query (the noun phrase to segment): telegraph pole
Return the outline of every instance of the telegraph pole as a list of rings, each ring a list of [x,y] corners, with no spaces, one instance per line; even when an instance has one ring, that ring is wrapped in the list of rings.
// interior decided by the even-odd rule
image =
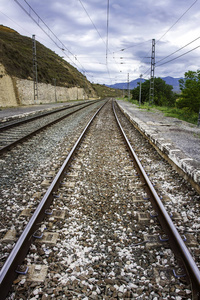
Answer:
[[[199,110],[198,120],[197,127],[200,127],[200,108]]]
[[[154,81],[155,65],[155,39],[152,39],[152,47],[151,64],[151,72],[150,83],[149,100],[149,105],[153,104],[154,100]]]
[[[37,99],[38,101],[38,86],[37,69],[37,65],[36,48],[36,44],[35,35],[32,35],[32,39],[33,51],[33,73],[34,89],[34,105],[36,102]]]
[[[140,76],[140,86],[139,99],[139,107],[141,104],[141,91],[142,77],[142,73]]]
[[[56,78],[53,78],[54,82],[55,96],[55,102],[57,102],[56,88]]]
[[[127,81],[127,86],[128,96],[128,100],[130,100],[130,92],[129,79],[129,74],[128,72]]]

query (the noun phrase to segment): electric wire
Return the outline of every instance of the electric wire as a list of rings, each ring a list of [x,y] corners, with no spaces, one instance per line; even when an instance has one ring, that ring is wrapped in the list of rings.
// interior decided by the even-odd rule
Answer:
[[[172,53],[158,61],[156,62],[158,63],[164,60],[169,57],[178,52],[186,47],[199,39],[200,39],[200,37],[199,37],[195,39],[182,47]]]
[[[109,0],[107,0],[107,27],[106,42],[106,63],[107,65],[108,51],[108,41],[109,27]]]
[[[0,12],[2,15],[3,15],[15,24],[24,31],[28,34],[31,35],[32,33],[28,31],[18,23],[11,18],[7,15],[1,11]],[[48,41],[42,37],[37,35],[37,37],[41,38],[40,39],[45,41],[46,42]]]
[[[176,21],[161,37],[157,40],[155,44],[156,44],[171,30],[183,17],[195,4],[198,0],[195,0],[190,6]],[[155,64],[155,65],[161,61],[162,61],[167,58],[184,48],[191,43],[188,43],[188,44],[184,46],[178,50],[162,59]],[[157,65],[157,67],[163,65],[172,61],[192,51],[194,50],[192,50],[187,52],[186,53],[179,56],[171,60],[159,65]],[[143,75],[144,75],[152,69],[150,67],[148,70],[143,73]],[[193,42],[192,40],[191,44]],[[194,51],[196,49],[195,47]],[[143,59],[144,60],[145,56]]]
[[[112,53],[109,48],[108,46],[107,48],[107,43],[105,42],[99,31],[93,21],[85,7],[82,1],[83,0],[79,0],[80,3],[82,7],[87,15],[93,26],[97,32],[102,41],[105,45],[106,46],[108,51],[108,52],[112,54]],[[113,58],[116,64],[117,64],[117,63],[114,58]],[[108,31],[108,25],[107,26],[107,33]],[[108,21],[106,22],[108,23]]]
[[[109,2],[108,0],[107,7],[107,35],[106,42],[105,42],[97,28],[89,14],[84,5],[82,1],[83,0],[79,0],[80,3],[82,7],[87,15],[93,26],[97,32],[99,36],[105,45],[106,47],[106,64],[105,62],[106,68],[109,76],[110,78],[110,72],[108,68],[108,52],[111,53],[111,52],[108,46],[108,38],[109,22]],[[114,61],[114,62],[117,66],[117,63],[113,57]],[[103,63],[98,62],[98,64],[102,64],[103,66]]]
[[[64,51],[68,51],[68,53],[72,55],[75,59],[81,66],[83,70],[87,73],[88,73],[77,58],[76,57],[59,39],[42,19],[33,9],[27,1],[28,0],[24,0],[24,1],[28,6],[31,11],[34,12],[35,16],[37,16],[38,20],[38,21],[34,19],[34,18],[31,14],[29,10],[29,12],[20,4],[18,0],[14,0],[24,11],[40,28],[51,40],[60,50]],[[108,52],[110,52],[108,45],[109,37],[109,21],[110,5],[109,0],[107,0],[107,16],[106,37],[106,43],[103,39],[100,33],[91,18],[81,0],[79,0],[80,3],[85,12],[93,25],[99,36],[103,42],[106,46],[106,62],[107,70],[110,77],[110,72],[108,68]],[[161,64],[158,64],[162,61],[168,58],[189,45],[200,38],[199,36],[198,38],[194,40],[177,50],[163,58],[157,62],[156,63],[156,67],[158,67],[168,63],[193,51],[200,47],[200,46],[195,47],[194,49],[190,50],[185,53],[178,56],[168,61]],[[160,38],[156,43],[157,43],[176,25],[191,8],[195,5],[198,0],[195,0],[190,6],[177,20]],[[142,42],[142,43],[124,48],[118,51],[123,51],[130,48],[137,46],[137,45],[145,43],[146,42]],[[39,20],[44,25],[45,25],[48,30],[48,31],[47,33],[44,29],[39,23]],[[78,67],[74,61],[64,52],[67,57],[72,61],[72,63]],[[150,67],[148,70],[143,73],[145,75],[150,69]],[[49,31],[53,36],[54,38],[48,33]],[[116,61],[115,60],[116,65],[118,65]],[[144,60],[145,56],[143,59]]]
[[[61,51],[63,48],[67,49],[67,51],[75,57],[75,55],[66,47],[52,31],[49,27],[36,12],[30,5],[26,0],[23,1],[28,5],[28,6],[31,11],[33,11],[36,16],[37,16],[38,20],[42,22],[49,31],[56,39],[61,45],[60,47],[57,42],[56,43],[53,39],[40,25],[38,21],[36,21],[26,9],[20,4],[18,0],[14,0],[24,11],[41,29],[44,33],[48,35],[48,36]]]
[[[87,15],[91,22],[98,34],[101,39],[105,45],[106,45],[106,44],[101,35],[93,21],[90,16],[86,9],[81,0],[79,0],[80,3],[82,7]]]
[[[140,45],[144,44],[152,40],[149,40],[151,39],[148,40],[143,42],[137,43],[131,46],[124,48],[121,49],[117,51],[113,52],[114,53],[121,52],[119,51],[124,51],[130,48],[136,47]]]
[[[28,6],[31,12],[32,11],[37,16],[38,20],[38,21],[34,19],[34,17],[20,4],[18,0],[14,0],[28,16],[37,24],[40,28],[51,40],[69,59],[74,65],[78,68],[77,64],[65,53],[66,50],[77,60],[81,67],[83,71],[87,73],[87,72],[80,62],[78,60],[74,54],[67,48],[53,32],[49,27],[35,11],[27,1],[25,0],[24,1]],[[40,20],[43,24],[54,37],[57,41],[56,41],[51,37],[49,33],[45,31],[39,23]],[[60,45],[58,43],[59,41]]]
[[[180,55],[179,56],[172,59],[168,61],[156,66],[157,67],[159,67],[170,62],[175,60],[193,51],[200,47],[200,45],[196,47]]]
[[[16,22],[13,20],[11,18],[1,11],[0,12],[0,13],[6,17],[10,20],[20,28],[22,29],[29,34],[32,34],[29,32],[21,26]]]
[[[157,43],[171,30],[182,18],[194,5],[198,0],[195,0],[193,4],[182,14],[170,28],[159,38],[161,39],[158,39],[156,43]]]
[[[109,13],[110,5],[109,0],[107,0],[107,25],[106,40],[106,66],[108,74],[109,76],[111,82],[112,80],[111,81],[110,71],[108,65],[108,50],[109,50],[108,46],[109,30]]]

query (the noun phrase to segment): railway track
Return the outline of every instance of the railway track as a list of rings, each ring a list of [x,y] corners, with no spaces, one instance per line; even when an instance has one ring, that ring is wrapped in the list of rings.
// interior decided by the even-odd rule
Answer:
[[[157,296],[166,299],[171,299],[181,292],[182,296],[188,299],[198,299],[199,287],[199,271],[194,261],[171,221],[145,172],[134,166],[133,160],[140,164],[133,151],[129,154],[122,140],[109,104],[106,105],[87,129],[88,133],[86,137],[82,134],[69,154],[60,170],[53,180],[41,202],[31,218],[25,230],[25,235],[20,237],[1,271],[1,292],[5,294],[5,290],[15,277],[14,273],[19,263],[30,267],[27,275],[20,275],[15,281],[13,288],[16,299],[29,299],[35,295],[38,299],[43,295],[60,299],[63,295],[70,299],[82,299],[86,297],[93,299],[127,298],[152,299]],[[185,270],[178,279],[172,276],[173,270],[177,268],[178,264],[168,244],[168,237],[171,244],[173,234],[176,238],[171,247],[180,249],[176,255],[180,261],[180,253],[184,253],[186,257],[181,258],[181,267]],[[46,275],[37,282],[41,269]],[[24,256],[30,245],[30,249],[25,261]],[[74,151],[78,146],[79,150],[75,156]],[[54,173],[53,169],[49,174],[49,179]],[[25,212],[20,217],[28,218]],[[182,282],[186,277],[190,283]],[[157,218],[161,222],[163,230],[158,223]]]
[[[38,114],[34,116],[29,117],[25,117],[21,119],[16,120],[12,120],[6,123],[0,124],[0,154],[6,151],[17,144],[25,140],[29,137],[50,126],[58,122],[76,112],[92,104],[96,101],[89,102],[73,105],[47,112]]]

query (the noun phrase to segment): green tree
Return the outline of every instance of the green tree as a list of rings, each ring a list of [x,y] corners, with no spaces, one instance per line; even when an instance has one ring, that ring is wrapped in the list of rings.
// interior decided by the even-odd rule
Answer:
[[[191,71],[189,71],[185,73],[185,78],[180,80],[179,79],[179,83],[181,91],[181,97],[178,99],[176,104],[178,108],[183,108],[188,110],[189,111],[198,113],[199,112],[200,102],[200,70],[195,71],[197,72]]]
[[[149,80],[146,81],[142,83],[141,96],[141,102],[143,103],[148,101],[149,97],[149,89],[150,87]],[[138,82],[138,86],[132,90],[131,91],[132,99],[140,101],[139,100],[139,95],[140,87]]]
[[[160,78],[154,78],[154,102],[153,104],[160,106],[174,106],[175,102],[175,95],[172,90],[173,88],[172,86],[165,83],[165,81]],[[150,80],[146,80],[142,85],[141,94],[141,101],[142,103],[150,101],[149,100]],[[132,97],[135,100],[139,100],[139,92],[140,88],[138,83],[138,87],[137,87],[131,91]]]

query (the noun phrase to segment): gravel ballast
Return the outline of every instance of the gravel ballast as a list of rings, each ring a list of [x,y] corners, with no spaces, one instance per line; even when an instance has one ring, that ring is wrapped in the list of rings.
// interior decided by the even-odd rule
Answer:
[[[87,123],[95,111],[101,104],[95,104],[95,105],[73,115],[65,119],[61,122],[40,133],[20,145],[17,146],[0,157],[1,175],[0,184],[1,182],[1,192],[0,196],[1,200],[0,209],[1,220],[0,225],[0,238],[2,239],[8,230],[14,230],[18,238],[27,222],[28,217],[22,219],[18,218],[24,209],[29,209],[32,213],[40,201],[39,200],[46,190],[46,186],[42,186],[42,182],[45,180],[48,173],[51,168],[54,168],[54,173],[59,168],[84,127]],[[11,250],[14,244],[7,245],[1,243],[2,263],[3,263]]]
[[[177,269],[176,260],[168,244],[158,242],[157,237],[163,233],[155,218],[148,217],[153,211],[133,164],[119,133],[112,113],[110,104],[108,104],[96,119],[83,143],[77,156],[74,160],[59,192],[59,198],[55,198],[54,202],[51,208],[54,213],[58,210],[65,213],[65,218],[59,218],[54,215],[47,217],[41,227],[41,231],[57,236],[57,242],[50,244],[44,240],[33,244],[27,257],[25,263],[30,266],[36,266],[37,271],[46,266],[46,278],[40,283],[22,276],[18,278],[8,299],[133,299],[191,299],[191,289],[184,281],[176,279],[172,275],[172,268]],[[148,142],[137,136],[124,118],[123,123],[142,163],[148,172],[164,202],[168,211],[181,214],[181,218],[175,218],[176,225],[183,231],[194,230],[194,238],[198,241],[198,222],[196,218],[199,213],[199,197],[191,187],[153,150],[153,152]],[[58,152],[52,163],[45,175],[49,172],[53,172],[59,158]],[[194,256],[198,258],[199,245],[190,246]],[[146,212],[146,218],[141,219]]]

